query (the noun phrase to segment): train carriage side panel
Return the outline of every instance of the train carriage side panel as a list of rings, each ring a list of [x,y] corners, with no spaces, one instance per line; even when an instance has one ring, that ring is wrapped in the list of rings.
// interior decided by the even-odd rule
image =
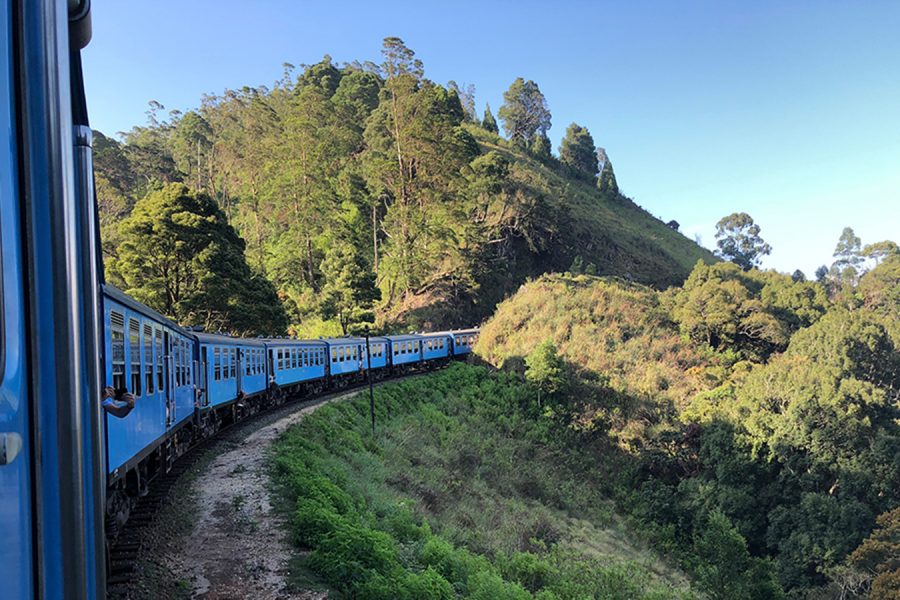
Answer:
[[[388,338],[384,337],[371,337],[369,340],[370,362],[372,370],[381,369],[385,368],[388,364],[389,344]]]
[[[331,338],[323,341],[328,345],[328,359],[330,363],[330,372],[332,377],[348,376],[362,372],[365,368],[365,340],[360,338]]]
[[[453,351],[455,356],[461,356],[469,354],[472,352],[472,348],[477,340],[479,331],[476,327],[472,329],[468,329],[449,332],[448,333],[453,336]]]
[[[452,337],[448,334],[439,333],[437,334],[423,334],[422,338],[422,356],[425,361],[442,359],[447,358],[451,355]]]
[[[146,362],[147,352],[142,337],[142,324],[150,325],[139,312],[107,296],[104,299],[105,345],[106,349],[105,383],[118,390],[125,389],[136,397],[134,409],[123,419],[106,414],[108,472],[113,474],[161,440],[167,432],[165,391],[158,391],[155,385],[151,388],[147,387],[147,373],[156,363]]]
[[[411,365],[422,361],[422,336],[413,334],[387,336],[391,343],[391,361],[394,366]]]
[[[326,374],[326,363],[325,358],[327,345],[323,342],[310,340],[269,340],[266,344],[266,350],[272,370],[275,383],[280,386],[289,386],[305,382],[324,378]]]

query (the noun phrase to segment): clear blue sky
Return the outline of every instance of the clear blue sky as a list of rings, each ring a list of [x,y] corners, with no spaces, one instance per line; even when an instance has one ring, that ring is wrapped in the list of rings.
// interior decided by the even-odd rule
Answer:
[[[518,76],[536,81],[548,99],[553,118],[551,137],[556,147],[567,125],[574,121],[589,127],[597,144],[608,149],[622,190],[655,215],[679,221],[686,235],[701,234],[704,245],[714,247],[714,225],[721,216],[738,210],[752,214],[774,251],[763,264],[786,272],[801,267],[809,276],[819,264],[828,263],[843,226],[852,226],[865,243],[888,239],[900,242],[900,2],[488,2],[470,2],[169,1],[93,3],[94,39],[85,52],[85,77],[93,127],[110,134],[144,123],[147,102],[152,99],[179,111],[198,106],[201,95],[248,85],[270,84],[281,75],[284,61],[299,65],[317,62],[326,52],[336,61],[379,60],[381,39],[399,35],[422,59],[429,79],[474,84],[479,108],[489,101],[495,112],[509,83]]]

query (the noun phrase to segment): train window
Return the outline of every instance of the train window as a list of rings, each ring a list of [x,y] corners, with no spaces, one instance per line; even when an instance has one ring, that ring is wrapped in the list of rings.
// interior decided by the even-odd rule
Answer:
[[[343,346],[339,348],[339,361],[344,361],[345,359],[345,346],[344,348]]]
[[[213,353],[214,361],[214,380],[218,382],[221,378],[221,354],[219,348],[214,348]]]
[[[298,368],[300,365],[300,353],[298,349],[294,349],[292,352],[293,356],[293,368]]]
[[[236,378],[237,372],[237,352],[235,348],[230,348],[230,378]]]
[[[121,389],[126,387],[125,362],[125,348],[124,317],[122,314],[112,310],[110,314],[111,328],[111,339],[112,345],[111,351],[112,365],[112,384],[114,388]]]
[[[333,363],[337,361],[337,350],[336,348],[332,348],[331,351],[331,357],[332,363]]]
[[[154,332],[156,352],[157,389],[161,391],[165,390],[164,373],[164,369],[163,364],[164,360],[163,341],[162,331],[159,329],[155,329]]]
[[[143,329],[143,339],[144,359],[145,371],[144,369],[145,384],[145,388],[148,394],[154,394],[154,378],[153,342],[152,327],[148,324],[144,324]]]
[[[129,319],[129,337],[131,376],[131,392],[136,396],[141,396],[141,365],[140,330],[138,321],[135,319]]]
[[[399,351],[398,346],[395,342],[393,345],[393,355],[396,356],[397,356]]]

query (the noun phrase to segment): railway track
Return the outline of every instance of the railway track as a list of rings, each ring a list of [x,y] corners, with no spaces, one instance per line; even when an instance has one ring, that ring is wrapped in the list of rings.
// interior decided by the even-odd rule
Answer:
[[[260,412],[220,430],[214,435],[196,444],[177,460],[169,472],[149,482],[148,493],[137,501],[128,519],[114,540],[108,541],[107,570],[107,591],[111,597],[126,598],[139,573],[137,566],[142,555],[153,547],[154,541],[147,534],[155,523],[160,512],[166,505],[177,483],[215,446],[224,442],[235,441],[245,438],[258,429],[306,408],[316,406],[344,396],[354,396],[369,385],[363,382],[321,395],[290,398],[283,404],[267,411]],[[383,379],[373,385],[378,386],[417,375],[422,373],[410,373]]]

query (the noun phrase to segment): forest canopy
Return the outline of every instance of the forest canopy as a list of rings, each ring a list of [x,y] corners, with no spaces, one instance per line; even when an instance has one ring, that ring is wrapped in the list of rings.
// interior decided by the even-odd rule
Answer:
[[[271,86],[245,87],[203,97],[198,108],[180,113],[151,101],[145,125],[134,127],[118,140],[97,131],[95,138],[96,182],[108,279],[171,317],[225,330],[314,336],[348,333],[371,325],[379,328],[469,326],[488,316],[494,305],[530,276],[566,268],[578,254],[604,274],[616,274],[661,287],[681,282],[697,259],[714,261],[712,255],[620,195],[607,155],[598,181],[598,151],[588,127],[573,124],[556,159],[546,133],[551,124],[550,104],[535,81],[513,80],[496,115],[487,105],[481,119],[475,110],[474,87],[449,82],[444,86],[427,78],[421,60],[398,38],[386,38],[380,64],[354,62],[338,66],[330,58],[298,68],[285,63],[283,76]],[[148,273],[129,249],[139,247],[147,230],[135,227],[131,218],[142,202],[178,183],[195,198],[209,199],[211,211],[235,233],[222,248],[240,249],[249,270],[204,272],[212,263],[177,264],[201,277],[233,276],[236,286],[250,279],[273,287],[281,309],[264,300],[275,314],[250,313],[242,323],[225,316],[200,315]],[[497,135],[501,124],[509,139]]]

